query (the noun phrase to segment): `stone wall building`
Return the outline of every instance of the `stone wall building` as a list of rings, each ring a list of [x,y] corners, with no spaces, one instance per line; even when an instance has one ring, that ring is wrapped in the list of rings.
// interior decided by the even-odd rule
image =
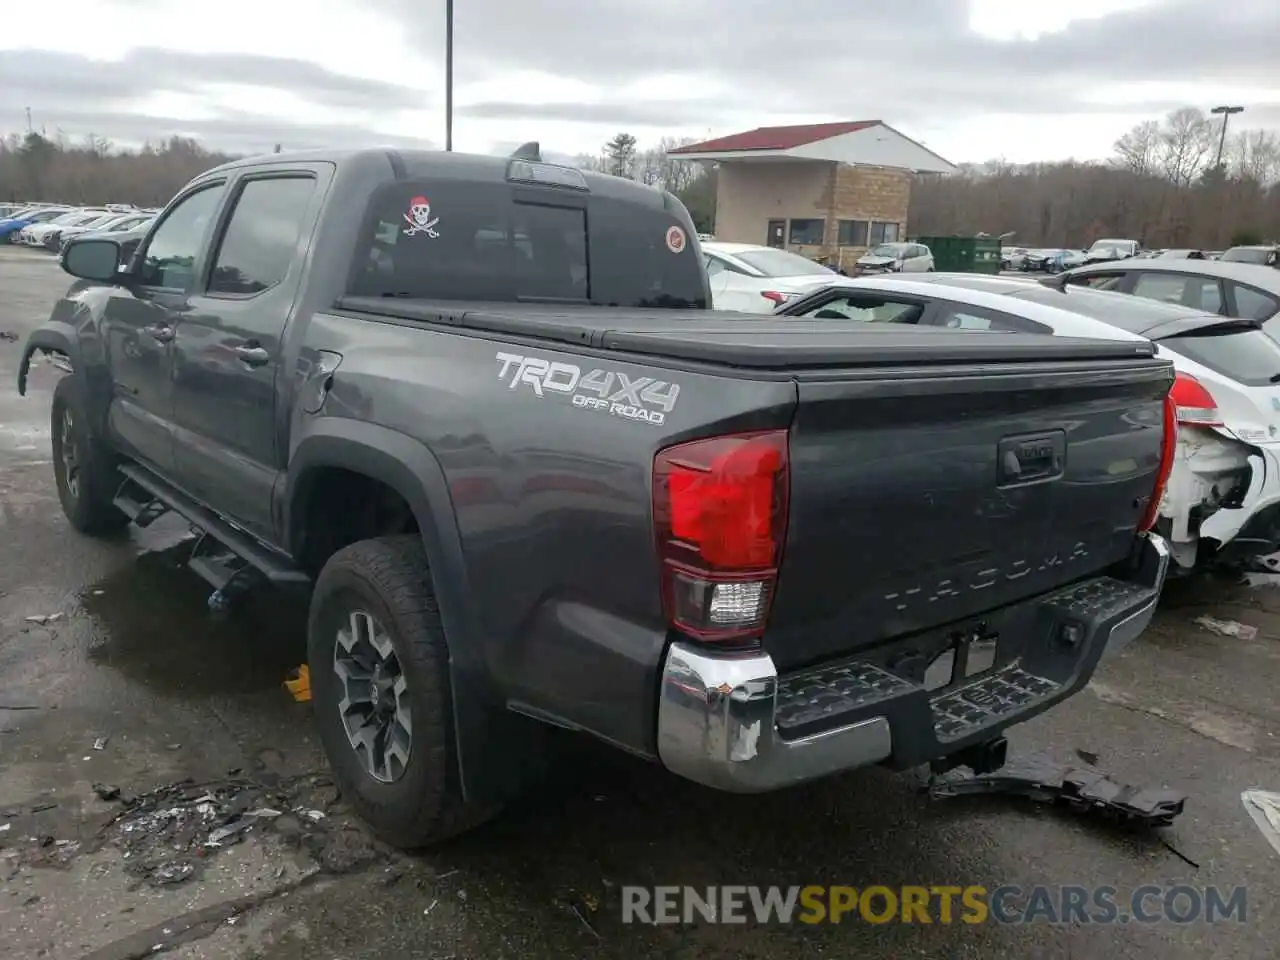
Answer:
[[[812,257],[824,256],[834,265],[853,260],[870,246],[905,238],[912,174],[957,172],[953,164],[878,120],[779,127],[768,127],[674,149],[672,157],[717,165],[716,240],[779,246]]]

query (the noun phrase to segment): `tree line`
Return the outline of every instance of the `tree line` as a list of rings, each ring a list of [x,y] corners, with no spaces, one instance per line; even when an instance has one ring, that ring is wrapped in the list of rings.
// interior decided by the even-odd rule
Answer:
[[[1221,138],[1221,121],[1187,106],[1161,119],[1140,123],[1117,140],[1112,158],[1104,162],[1072,161],[1016,165],[999,160],[962,166],[959,175],[916,177],[907,227],[912,235],[1012,234],[1011,244],[1081,247],[1102,236],[1135,238],[1152,247],[1198,247],[1217,250],[1232,243],[1280,240],[1280,138],[1269,131],[1240,128]],[[119,149],[99,136],[78,139],[32,132],[0,139],[0,200],[53,201],[92,204],[115,202],[160,207],[190,178],[233,157],[207,149],[193,139],[176,137],[137,149]],[[626,177],[671,191],[684,201],[700,231],[710,232],[714,227],[715,170],[701,164],[670,158],[667,151],[693,141],[668,137],[643,148],[634,135],[623,131],[595,152],[576,157],[577,165]]]

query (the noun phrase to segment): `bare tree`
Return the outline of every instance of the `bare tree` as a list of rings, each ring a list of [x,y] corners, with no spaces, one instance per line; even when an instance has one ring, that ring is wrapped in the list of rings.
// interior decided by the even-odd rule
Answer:
[[[1161,145],[1161,128],[1158,122],[1149,120],[1136,125],[1117,140],[1114,145],[1116,164],[1129,172],[1140,175],[1148,175],[1156,172],[1157,162]]]
[[[1216,131],[1214,126],[1200,109],[1193,107],[1182,107],[1170,113],[1166,118],[1160,133],[1161,156],[1160,161],[1165,176],[1175,185],[1184,186],[1191,184],[1203,170],[1214,148]]]

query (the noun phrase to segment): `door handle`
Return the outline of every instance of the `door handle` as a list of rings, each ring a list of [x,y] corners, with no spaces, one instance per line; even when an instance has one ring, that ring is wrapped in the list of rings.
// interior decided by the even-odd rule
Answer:
[[[170,343],[174,338],[174,331],[171,326],[160,324],[146,327],[146,332],[156,341],[162,343]]]
[[[270,358],[268,351],[260,346],[241,345],[234,348],[234,352],[239,359],[248,365],[254,367],[259,367],[268,363]]]

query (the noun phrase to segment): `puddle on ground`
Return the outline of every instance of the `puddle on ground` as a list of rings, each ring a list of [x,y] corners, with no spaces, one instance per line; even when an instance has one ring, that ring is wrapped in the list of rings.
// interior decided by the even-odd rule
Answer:
[[[211,588],[185,565],[195,540],[187,539],[167,549],[142,554],[132,563],[82,591],[80,603],[92,622],[88,656],[95,663],[110,667],[154,689],[181,695],[240,694],[279,689],[286,674],[305,659],[306,602],[263,584],[243,595],[229,613],[219,616],[211,615],[207,603]]]

